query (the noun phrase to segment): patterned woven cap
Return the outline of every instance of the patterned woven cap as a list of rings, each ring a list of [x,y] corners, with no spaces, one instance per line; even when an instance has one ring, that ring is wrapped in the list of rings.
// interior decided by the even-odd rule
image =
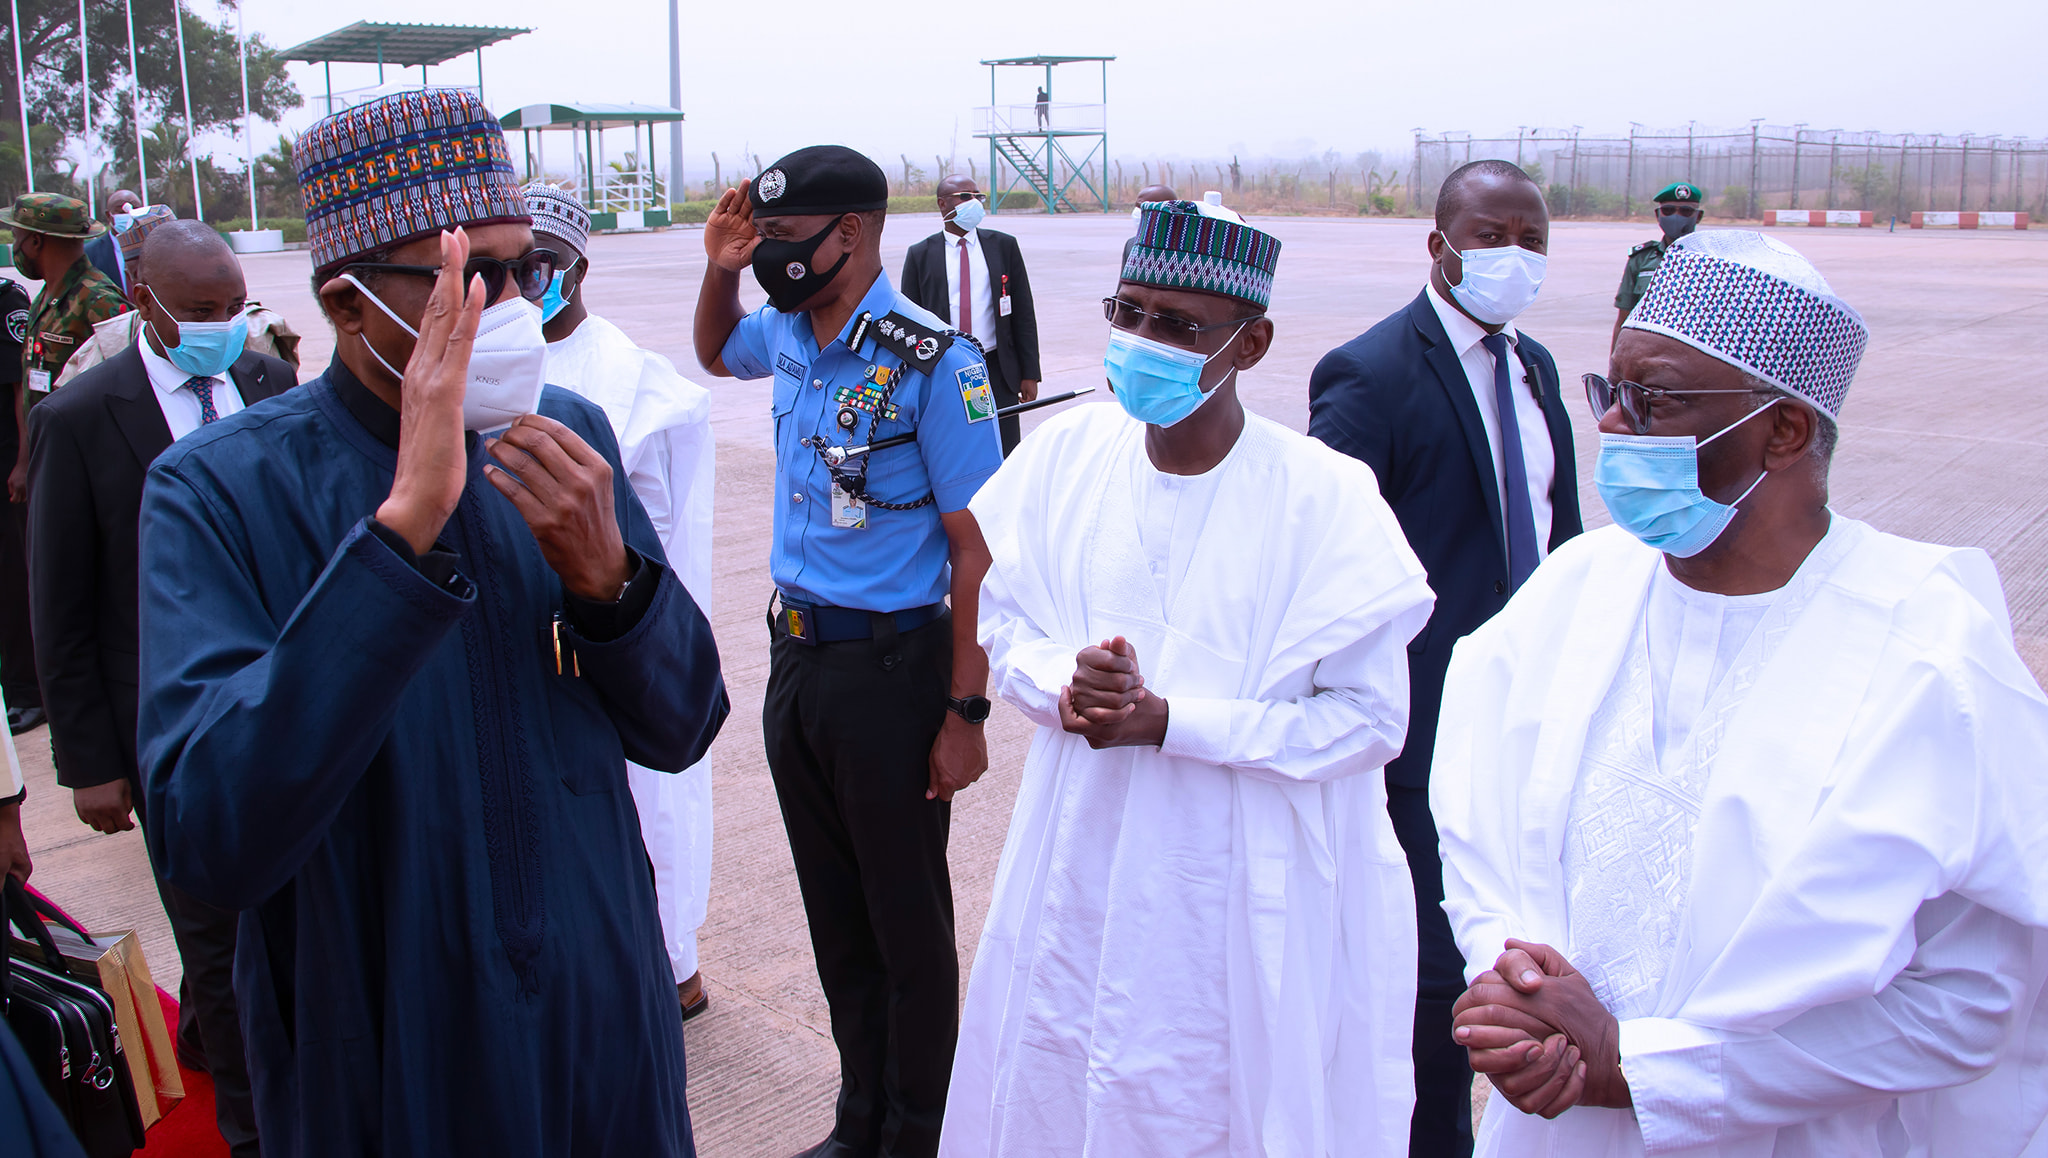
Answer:
[[[1137,234],[1126,249],[1120,279],[1125,281],[1176,289],[1187,289],[1239,298],[1265,309],[1269,304],[1281,242],[1244,221],[1235,212],[1216,206],[1184,200],[1142,204]]]
[[[1790,246],[1752,230],[1719,230],[1688,235],[1667,252],[1647,292],[1624,323],[1624,327],[1656,333],[1687,344],[1802,399],[1837,419],[1868,340],[1868,328],[1859,314],[1839,298],[1817,268]]]
[[[346,260],[454,227],[530,221],[500,126],[473,94],[460,89],[426,89],[387,96],[325,117],[294,142],[293,157],[307,219],[307,237],[315,270],[324,273]]]
[[[158,204],[134,211],[132,222],[127,229],[118,234],[117,241],[123,260],[131,265],[139,263],[147,238],[153,231],[169,221],[176,220],[174,212],[168,205]]]
[[[524,186],[522,191],[535,230],[566,241],[576,249],[579,255],[586,251],[591,222],[590,214],[569,192],[542,181],[533,181]]]

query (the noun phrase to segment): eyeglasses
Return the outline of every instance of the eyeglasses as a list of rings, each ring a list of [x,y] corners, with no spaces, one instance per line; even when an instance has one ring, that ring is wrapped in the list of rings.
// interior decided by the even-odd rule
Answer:
[[[464,264],[464,281],[465,285],[474,277],[483,277],[487,303],[498,301],[509,276],[513,279],[522,298],[536,302],[542,299],[552,281],[554,271],[560,259],[555,251],[535,248],[519,258],[509,261],[486,257],[472,257]],[[442,267],[372,262],[353,263],[345,268],[430,277],[438,277]]]
[[[1218,323],[1199,325],[1182,318],[1148,312],[1121,298],[1110,296],[1102,299],[1104,317],[1116,328],[1135,332],[1147,321],[1151,321],[1154,332],[1168,343],[1193,347],[1200,333],[1242,325],[1265,315],[1260,314]]]
[[[948,196],[961,201],[972,199],[986,203],[988,199],[988,195],[984,192],[957,192]]]
[[[1651,422],[1650,408],[1655,398],[1716,394],[1757,394],[1755,390],[1743,389],[1670,390],[1622,380],[1611,382],[1599,374],[1587,373],[1582,378],[1589,403],[1596,417],[1603,415],[1618,402],[1634,433],[1638,435],[1648,434]]]
[[[1684,216],[1689,217],[1696,216],[1699,211],[1697,205],[1687,204],[1663,204],[1658,206],[1657,211],[1660,216]]]

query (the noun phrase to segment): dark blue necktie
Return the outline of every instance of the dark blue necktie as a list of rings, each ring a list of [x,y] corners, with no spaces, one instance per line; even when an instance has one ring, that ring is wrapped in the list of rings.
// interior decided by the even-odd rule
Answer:
[[[201,405],[201,425],[211,424],[219,418],[212,392],[214,386],[220,379],[206,376],[192,376],[185,385],[191,388]]]
[[[1539,558],[1528,479],[1509,368],[1510,356],[1506,335],[1496,333],[1483,336],[1482,343],[1493,357],[1495,393],[1503,455],[1504,516],[1511,591],[1519,588],[1537,566]]]

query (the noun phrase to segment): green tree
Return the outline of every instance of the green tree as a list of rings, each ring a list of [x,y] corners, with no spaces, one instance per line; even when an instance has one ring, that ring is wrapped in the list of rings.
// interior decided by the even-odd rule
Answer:
[[[78,40],[79,4],[74,0],[19,0],[20,27],[0,24],[0,137],[16,138],[11,153],[0,149],[0,197],[10,199],[25,187],[18,138],[20,115],[14,66],[14,39],[17,35],[27,75],[28,116],[33,126],[53,126],[59,135],[51,156],[82,137],[84,130]],[[112,159],[98,183],[104,188],[134,182],[135,110],[128,71],[128,22],[123,4],[101,3],[86,6],[86,32],[93,99],[91,147]],[[195,133],[238,129],[242,111],[240,66],[232,14],[236,0],[219,0],[229,15],[214,25],[181,4]],[[132,0],[142,124],[161,128],[174,119],[182,140],[184,122],[173,0]],[[249,95],[252,114],[271,121],[304,101],[285,73],[285,61],[260,35],[249,37]],[[47,168],[38,139],[36,173],[39,188],[56,173]],[[150,196],[160,196],[154,171]],[[189,203],[190,172],[183,182]]]

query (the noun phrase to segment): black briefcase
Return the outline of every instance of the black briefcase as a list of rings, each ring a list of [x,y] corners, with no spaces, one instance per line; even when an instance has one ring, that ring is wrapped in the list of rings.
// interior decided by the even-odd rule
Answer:
[[[136,1093],[119,1036],[113,1005],[103,990],[69,975],[56,945],[24,887],[12,877],[0,873],[0,927],[9,921],[37,947],[33,950],[10,949],[0,956],[0,995],[4,995],[6,1018],[47,1090],[77,1136],[89,1158],[114,1158],[131,1154],[144,1144],[144,1129]]]

